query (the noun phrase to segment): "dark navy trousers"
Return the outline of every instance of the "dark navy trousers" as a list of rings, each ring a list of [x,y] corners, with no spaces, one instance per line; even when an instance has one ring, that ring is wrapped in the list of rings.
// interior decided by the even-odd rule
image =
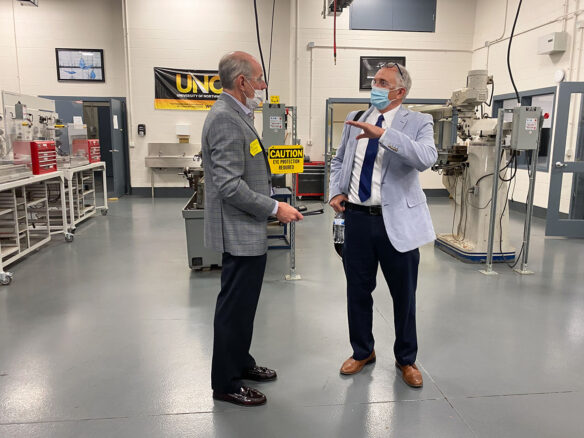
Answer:
[[[373,216],[364,212],[345,209],[345,239],[343,251],[343,260],[347,283],[348,316],[350,339],[354,359],[363,360],[371,354],[374,348],[374,339],[372,331],[373,313],[373,302],[372,293],[375,288],[378,265],[380,265],[393,300],[395,337],[394,352],[397,362],[403,366],[415,363],[418,348],[417,343],[415,297],[419,260],[419,250],[415,249],[401,254],[392,246],[387,235],[382,216]]]
[[[214,339],[211,378],[212,389],[220,393],[229,393],[238,391],[242,384],[240,379],[243,373],[247,369],[253,368],[256,364],[254,359],[249,352],[252,339],[254,320],[264,276],[267,255],[255,256],[234,256],[228,253],[223,253],[222,260],[221,289],[217,299],[214,321]]]

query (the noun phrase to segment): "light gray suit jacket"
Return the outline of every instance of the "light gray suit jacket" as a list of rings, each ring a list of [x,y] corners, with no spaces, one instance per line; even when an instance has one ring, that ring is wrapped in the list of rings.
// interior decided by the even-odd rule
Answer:
[[[433,120],[430,115],[410,111],[400,106],[390,127],[379,140],[379,145],[385,149],[382,166],[381,197],[383,218],[388,237],[395,249],[401,252],[407,252],[434,240],[435,236],[425,196],[419,181],[419,172],[426,170],[434,164],[437,158],[437,153],[433,136]],[[331,164],[330,189],[330,199],[340,194],[348,195],[357,143],[356,137],[362,130],[346,124],[342,134],[341,143]],[[370,108],[361,116],[360,121],[365,121],[374,108]],[[353,112],[348,115],[347,120],[353,120],[357,112]]]
[[[202,134],[202,154],[205,177],[205,210],[204,214],[205,246],[221,252],[226,252],[236,256],[254,256],[266,254],[267,248],[267,219],[271,214],[274,207],[274,200],[270,198],[271,190],[271,174],[263,145],[260,151],[252,155],[249,145],[255,140],[260,140],[252,121],[230,96],[221,95],[210,111],[204,123]]]

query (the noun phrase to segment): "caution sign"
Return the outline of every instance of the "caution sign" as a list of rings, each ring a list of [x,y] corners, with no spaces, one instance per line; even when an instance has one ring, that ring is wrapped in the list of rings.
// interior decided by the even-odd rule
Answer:
[[[303,147],[300,145],[286,145],[284,146],[273,146],[268,149],[268,159],[270,164],[271,172],[274,174],[303,173],[304,157]]]

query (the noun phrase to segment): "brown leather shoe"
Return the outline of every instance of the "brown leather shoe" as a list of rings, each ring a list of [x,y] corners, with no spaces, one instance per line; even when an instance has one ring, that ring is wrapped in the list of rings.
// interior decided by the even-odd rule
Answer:
[[[213,393],[213,398],[219,400],[228,402],[239,405],[246,406],[257,406],[265,404],[267,400],[265,395],[259,391],[250,387],[242,386],[239,390],[233,393],[219,393],[215,391]]]
[[[401,371],[404,382],[411,387],[417,388],[421,388],[423,386],[423,382],[422,375],[415,364],[409,365],[403,365],[403,366],[396,362],[395,364],[397,368]]]
[[[340,370],[341,375],[350,375],[355,374],[361,371],[365,365],[373,363],[376,361],[375,351],[373,351],[369,357],[363,360],[355,360],[352,356],[345,361]]]
[[[265,367],[254,366],[253,368],[244,371],[242,378],[247,380],[262,381],[271,381],[276,380],[277,376],[276,371]]]

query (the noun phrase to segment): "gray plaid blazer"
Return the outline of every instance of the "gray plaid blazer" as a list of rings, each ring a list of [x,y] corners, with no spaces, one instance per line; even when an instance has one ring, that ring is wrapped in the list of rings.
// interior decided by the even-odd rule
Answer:
[[[271,190],[271,175],[266,154],[251,119],[229,96],[221,95],[210,111],[204,123],[202,134],[202,152],[205,181],[204,242],[206,247],[236,256],[254,256],[266,254],[267,249],[267,219],[272,213],[275,201],[270,198]],[[253,155],[249,145],[256,140],[260,143],[261,149]]]

